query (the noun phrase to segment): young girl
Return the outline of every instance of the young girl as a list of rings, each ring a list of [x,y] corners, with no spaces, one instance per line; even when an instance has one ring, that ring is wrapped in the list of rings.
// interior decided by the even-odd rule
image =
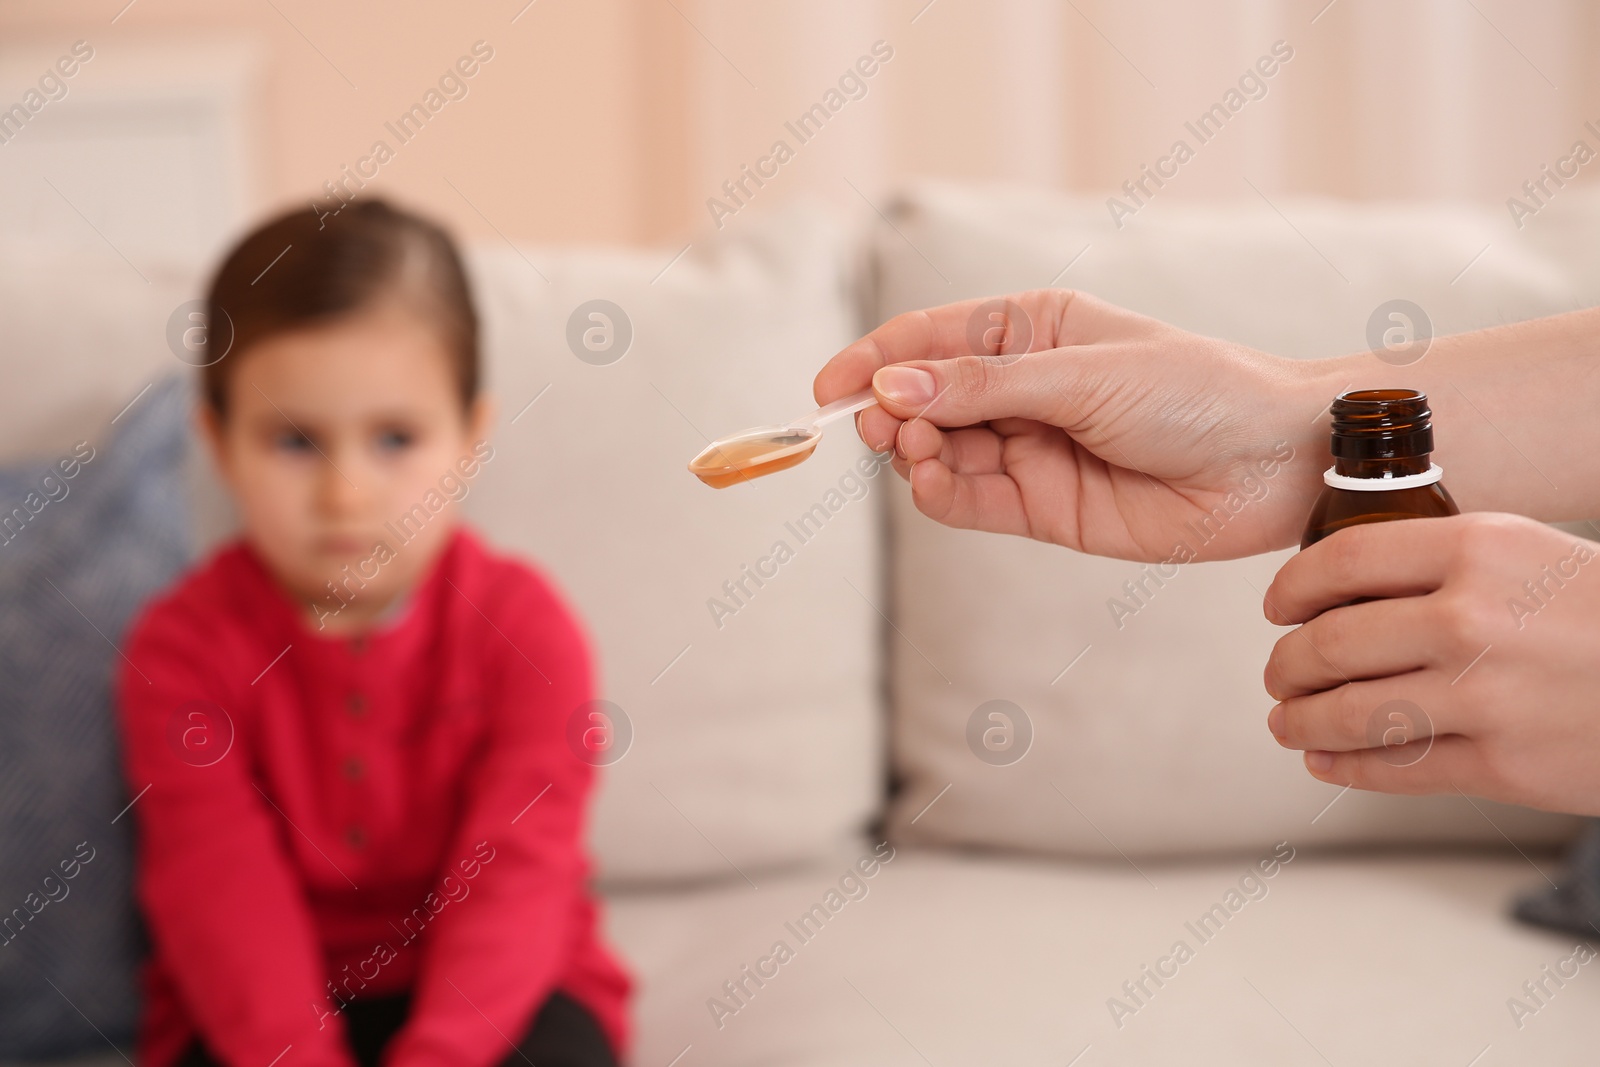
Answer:
[[[614,1065],[626,1051],[629,980],[600,939],[582,837],[593,767],[565,742],[567,720],[593,697],[589,650],[581,626],[548,582],[525,564],[494,554],[456,521],[451,503],[491,459],[489,405],[479,393],[478,324],[457,250],[437,226],[374,200],[321,220],[306,210],[272,220],[240,242],[219,268],[208,297],[210,333],[199,423],[242,518],[243,531],[144,611],[131,633],[119,682],[119,702],[138,839],[138,895],[152,940],[140,1050],[141,1067],[352,1067]]]

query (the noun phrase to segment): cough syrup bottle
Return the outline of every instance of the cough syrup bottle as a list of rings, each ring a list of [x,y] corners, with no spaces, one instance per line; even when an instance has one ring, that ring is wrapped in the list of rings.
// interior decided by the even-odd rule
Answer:
[[[1431,415],[1425,395],[1415,390],[1394,388],[1348,391],[1337,396],[1331,405],[1333,466],[1324,473],[1325,486],[1312,509],[1300,545],[1303,550],[1342,528],[1367,523],[1421,517],[1439,517],[1459,514],[1459,509],[1441,481],[1443,470],[1431,461],[1433,442]]]

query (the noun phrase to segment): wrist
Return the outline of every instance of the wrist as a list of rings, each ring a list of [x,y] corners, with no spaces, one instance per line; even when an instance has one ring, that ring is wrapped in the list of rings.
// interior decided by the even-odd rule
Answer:
[[[1282,400],[1283,416],[1279,428],[1294,450],[1294,459],[1287,474],[1291,485],[1304,499],[1308,507],[1323,488],[1322,474],[1332,462],[1329,448],[1332,402],[1339,393],[1362,385],[1361,372],[1341,358],[1290,361]]]

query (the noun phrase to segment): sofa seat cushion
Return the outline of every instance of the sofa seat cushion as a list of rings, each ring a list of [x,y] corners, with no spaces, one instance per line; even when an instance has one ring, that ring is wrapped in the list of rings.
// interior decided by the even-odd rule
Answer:
[[[1528,859],[1511,850],[1401,855],[1300,851],[1265,878],[1257,865],[1275,852],[1270,846],[1204,862],[1067,863],[903,847],[803,943],[791,929],[870,848],[783,875],[682,893],[616,894],[608,902],[611,933],[642,980],[636,1063],[872,1067],[983,1064],[1100,1067],[1164,1063],[1305,1065],[1592,1064],[1592,1021],[1600,1007],[1600,963],[1574,959],[1576,939],[1526,928],[1507,917],[1505,901],[1518,889],[1545,883]],[[752,993],[735,1006],[723,984],[742,980]],[[778,940],[790,944],[792,958],[767,963]],[[745,976],[745,966],[774,974],[759,988]],[[1123,985],[1142,981],[1147,991],[1136,1004]],[[1549,991],[1532,1000],[1523,983],[1543,981]],[[1554,870],[1548,853],[1529,853],[1545,870]],[[1179,940],[1193,951],[1180,963],[1173,954]],[[1144,968],[1169,973],[1157,987]],[[713,1012],[712,997],[737,1010]],[[1547,975],[1568,973],[1560,987]]]

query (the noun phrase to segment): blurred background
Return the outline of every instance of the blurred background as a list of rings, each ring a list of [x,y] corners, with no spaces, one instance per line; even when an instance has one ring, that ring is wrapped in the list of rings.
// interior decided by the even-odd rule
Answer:
[[[95,55],[34,120],[0,147],[0,229],[9,241],[73,242],[109,255],[86,221],[130,259],[170,251],[206,253],[262,209],[314,199],[384,139],[396,152],[366,184],[444,215],[464,235],[535,241],[672,241],[713,224],[705,202],[769,148],[878,39],[894,56],[754,201],[756,207],[809,192],[857,212],[908,175],[1012,181],[1097,193],[1113,191],[1154,161],[1278,39],[1295,53],[1242,123],[1192,161],[1163,200],[1246,197],[1301,192],[1362,199],[1446,196],[1502,203],[1582,137],[1597,94],[1600,9],[1578,0],[1409,0],[1220,0],[1199,5],[1168,0],[817,0],[751,3],[714,0],[504,0],[445,5],[289,0],[10,1],[0,6],[0,101],[9,107],[76,41],[87,41]],[[494,54],[412,141],[401,145],[387,128],[481,40]]]
[[[44,463],[88,440],[105,456],[0,557],[0,1064],[87,1055],[121,1065],[138,1014],[134,970],[146,947],[130,894],[134,789],[124,788],[109,707],[113,648],[135,609],[229,530],[188,430],[193,372],[185,315],[226,246],[270,210],[334,211],[354,194],[383,196],[446,221],[462,240],[483,315],[498,457],[462,506],[494,543],[546,567],[588,620],[630,744],[606,770],[590,830],[612,937],[637,975],[640,1064],[795,1064],[1050,1063],[1127,1063],[1591,1063],[1600,983],[1577,984],[1525,1030],[1506,1000],[1573,950],[1508,915],[1517,894],[1549,888],[1579,821],[1455,796],[1387,797],[1315,782],[1265,732],[1261,665],[1281,632],[1262,619],[1259,599],[1287,552],[1192,568],[1127,628],[1107,611],[1139,566],[941,527],[917,514],[892,474],[853,482],[863,446],[836,431],[794,472],[714,494],[683,469],[713,435],[801,413],[825,358],[885,317],[949,300],[1062,283],[1203,333],[1300,359],[1363,352],[1400,365],[1424,358],[1429,337],[1600,303],[1600,4],[1498,0],[475,0],[445,4],[290,0],[2,0],[0,41],[0,509],[27,498]],[[1106,1000],[1282,841],[1302,857],[1154,1009],[1123,1029]],[[882,840],[904,849],[871,891],[735,1024],[707,1016],[707,1000]],[[828,499],[829,526],[731,620],[707,608]],[[41,876],[86,838],[100,851],[66,904],[19,913]],[[1027,728],[999,762],[970,729],[998,701]],[[1416,313],[1422,343],[1380,352],[1397,303]],[[601,352],[579,340],[599,303],[624,326]],[[1523,395],[1475,398],[1470,418],[1490,423]],[[1537,478],[1561,464],[1507,441]]]

